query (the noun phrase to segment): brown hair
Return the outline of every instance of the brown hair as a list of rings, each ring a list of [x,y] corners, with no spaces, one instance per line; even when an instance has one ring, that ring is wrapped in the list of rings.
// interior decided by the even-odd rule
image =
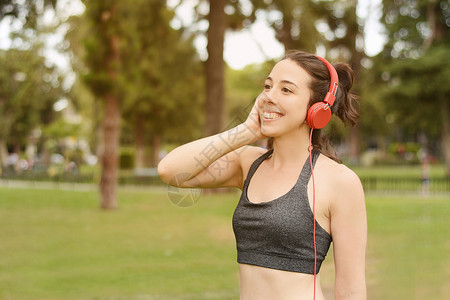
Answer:
[[[354,73],[348,64],[339,63],[333,65],[337,72],[339,80],[338,90],[336,95],[336,99],[331,109],[332,113],[339,117],[346,125],[354,126],[359,117],[357,96],[350,91],[353,85],[354,77]],[[311,96],[308,108],[315,103],[323,100],[329,89],[330,83],[330,75],[328,70],[324,63],[319,60],[315,55],[298,50],[288,51],[283,60],[289,59],[295,62],[311,76],[311,80],[309,83],[309,88],[311,91]],[[340,161],[328,138],[323,133],[320,129],[313,130],[312,144],[314,149],[319,151],[323,154],[340,163]],[[273,138],[269,138],[267,148],[273,148]]]

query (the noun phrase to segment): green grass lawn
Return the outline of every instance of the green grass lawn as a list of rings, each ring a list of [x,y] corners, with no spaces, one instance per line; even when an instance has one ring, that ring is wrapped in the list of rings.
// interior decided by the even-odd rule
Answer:
[[[98,207],[98,193],[94,191],[74,191],[0,188],[0,299],[215,299],[238,299],[238,279],[234,238],[231,227],[231,217],[238,198],[237,193],[217,194],[203,194],[194,206],[187,208],[176,207],[168,200],[166,188],[153,188],[146,190],[121,190],[119,194],[120,209],[113,211],[101,211]],[[368,196],[367,201],[369,236],[367,262],[367,276],[369,299],[444,299],[450,292],[450,201],[444,197],[382,197]],[[330,252],[321,271],[322,285],[327,294],[333,294],[333,260]]]
[[[421,178],[422,174],[422,170],[421,165],[395,165],[393,166],[372,166],[368,167],[358,166],[354,166],[350,167],[360,176],[369,177],[410,177]],[[446,173],[445,166],[442,164],[432,164],[429,171],[431,177],[445,177]]]

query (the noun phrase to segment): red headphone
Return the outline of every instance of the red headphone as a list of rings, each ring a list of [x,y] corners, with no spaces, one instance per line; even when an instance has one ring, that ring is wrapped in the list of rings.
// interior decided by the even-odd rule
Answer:
[[[309,126],[314,129],[321,129],[327,125],[331,118],[331,107],[335,100],[338,87],[338,77],[337,73],[335,69],[328,61],[321,57],[317,56],[316,57],[323,62],[328,69],[330,74],[330,87],[323,101],[315,103],[311,106],[308,110],[306,121]]]

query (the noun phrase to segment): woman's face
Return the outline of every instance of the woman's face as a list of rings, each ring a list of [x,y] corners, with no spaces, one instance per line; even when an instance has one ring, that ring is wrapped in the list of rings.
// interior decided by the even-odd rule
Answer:
[[[304,122],[305,120],[311,92],[308,86],[310,79],[310,75],[295,62],[289,59],[285,59],[276,64],[265,81],[264,88],[264,92],[260,95],[258,105],[261,123],[261,131],[265,136],[276,137],[297,130],[302,126],[307,126]]]

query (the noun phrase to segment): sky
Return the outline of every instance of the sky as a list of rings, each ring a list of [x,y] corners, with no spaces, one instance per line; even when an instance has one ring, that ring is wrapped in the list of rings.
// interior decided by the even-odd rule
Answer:
[[[284,53],[284,47],[276,40],[274,30],[270,28],[265,20],[267,14],[262,13],[257,16],[257,21],[251,26],[238,32],[227,31],[224,46],[224,59],[229,66],[234,69],[240,69],[249,64],[260,63],[273,58],[280,58]],[[365,51],[368,56],[373,56],[380,52],[384,44],[383,30],[379,20],[381,16],[381,0],[359,0],[357,8],[357,15],[365,21]],[[193,23],[193,6],[198,0],[184,0],[182,5],[179,5],[176,10],[177,17],[172,21],[172,25],[175,29],[181,26],[191,25],[195,29],[206,31],[208,24],[206,21]],[[61,35],[55,35],[48,43],[48,56],[51,60],[62,68],[67,68],[68,64],[67,59],[57,53],[53,48],[62,39]],[[59,0],[58,5],[64,10],[74,14],[80,14],[84,9],[83,4],[77,0]],[[5,21],[0,24],[0,48],[7,49],[12,44],[8,37],[8,26]],[[201,58],[206,58],[206,37],[200,36],[195,39],[195,45]],[[181,0],[168,0],[168,6],[175,6]],[[47,16],[49,20],[53,16]],[[203,8],[207,11],[207,7]]]

